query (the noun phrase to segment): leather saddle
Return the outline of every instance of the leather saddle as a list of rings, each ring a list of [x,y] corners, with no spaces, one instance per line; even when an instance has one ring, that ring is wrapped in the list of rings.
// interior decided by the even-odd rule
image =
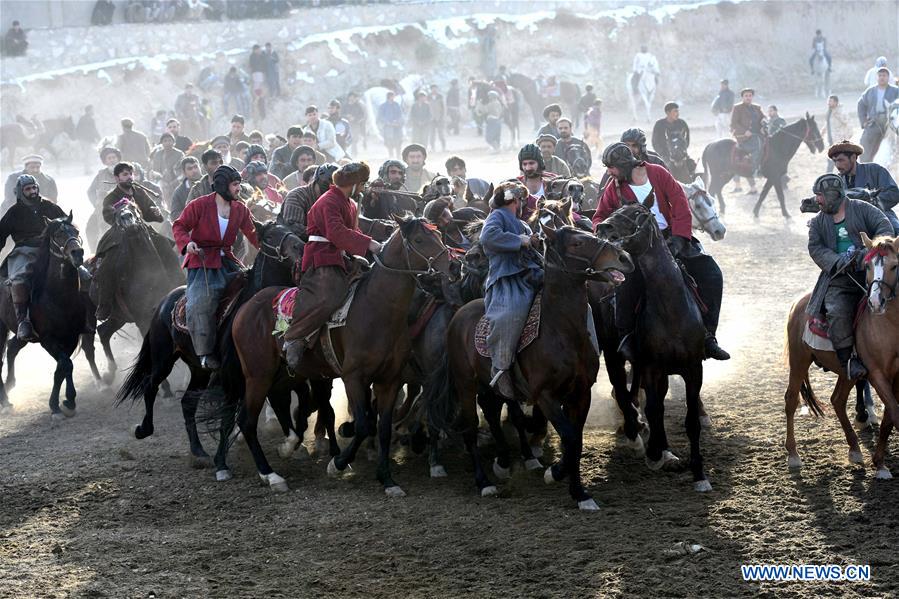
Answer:
[[[226,287],[219,302],[216,312],[216,327],[219,327],[227,318],[233,310],[241,293],[246,286],[248,281],[247,271],[241,271],[232,278]],[[172,323],[174,328],[180,332],[187,334],[189,333],[187,326],[186,309],[187,298],[186,294],[177,300],[172,315]]]

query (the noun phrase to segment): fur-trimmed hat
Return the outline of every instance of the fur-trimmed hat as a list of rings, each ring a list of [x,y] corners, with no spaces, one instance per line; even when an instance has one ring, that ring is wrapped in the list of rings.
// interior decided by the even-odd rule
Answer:
[[[864,149],[859,145],[847,140],[843,140],[838,143],[833,144],[828,150],[828,158],[833,159],[836,155],[844,153],[860,155],[864,153]]]
[[[401,155],[404,162],[408,163],[407,157],[410,152],[415,151],[420,151],[422,154],[424,159],[427,160],[427,150],[422,144],[413,143],[408,145],[402,150]]]
[[[231,142],[229,137],[222,135],[220,135],[215,137],[211,140],[209,145],[214,148],[218,145],[228,145],[230,148]]]
[[[350,162],[337,169],[332,176],[332,181],[335,186],[340,187],[348,187],[356,184],[368,182],[370,175],[370,169],[366,162]]]
[[[249,161],[253,156],[260,154],[263,156],[263,161],[267,160],[267,154],[265,150],[261,145],[257,144],[253,144],[248,146],[246,157]]]
[[[489,205],[491,209],[497,209],[510,203],[516,199],[525,201],[529,194],[527,189],[524,184],[516,180],[509,180],[501,183],[496,187],[490,201]]]
[[[550,112],[558,112],[561,116],[562,112],[562,109],[560,105],[556,103],[548,105],[544,108],[543,113],[543,117],[547,119]]]
[[[115,154],[120,161],[122,154],[121,156],[121,151],[117,148],[110,146],[106,146],[101,149],[99,153],[101,161],[105,161],[106,156],[110,154]]]

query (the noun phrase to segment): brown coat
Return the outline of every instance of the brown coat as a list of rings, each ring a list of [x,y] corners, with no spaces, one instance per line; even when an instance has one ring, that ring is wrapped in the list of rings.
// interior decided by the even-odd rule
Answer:
[[[730,128],[733,135],[738,139],[743,139],[754,133],[760,133],[760,131],[756,132],[752,132],[753,113],[757,113],[758,122],[761,124],[764,120],[764,114],[760,106],[756,104],[751,104],[747,105],[740,103],[734,106],[732,111]]]

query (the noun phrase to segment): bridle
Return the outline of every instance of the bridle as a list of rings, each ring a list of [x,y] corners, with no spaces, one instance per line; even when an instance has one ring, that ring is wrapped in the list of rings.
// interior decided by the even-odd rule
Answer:
[[[55,233],[50,235],[48,240],[49,244],[49,250],[52,255],[63,260],[67,259],[66,250],[74,241],[78,249],[83,249],[81,237],[77,234],[68,236],[61,244],[56,241],[56,235],[59,231],[58,229]],[[62,225],[60,229],[75,228],[67,225]]]
[[[805,126],[805,132],[801,137],[790,132],[786,127],[782,128],[779,132],[791,138],[800,140],[800,142],[808,144],[812,144],[815,140],[808,139],[811,132],[811,128],[808,119],[803,119]]]
[[[885,304],[895,299],[899,290],[899,276],[897,279],[892,285],[888,285],[882,278],[874,279],[867,285],[866,292],[866,302],[869,309],[873,311],[875,307],[872,305],[870,297],[873,290],[876,285],[885,301]],[[873,261],[878,259],[883,260],[883,255],[875,249],[866,258],[866,262]],[[884,293],[884,289],[890,293]]]
[[[610,221],[613,218],[622,219],[634,226],[634,232],[628,235],[615,240],[615,245],[622,247],[627,242],[643,234],[644,230],[647,226],[652,227],[655,221],[655,219],[650,210],[643,208],[639,214],[643,216],[643,220],[633,219],[626,215],[619,212],[610,217]],[[659,230],[653,227],[653,234],[651,235],[648,247],[652,247],[655,238],[660,235]]]
[[[280,238],[277,244],[273,245],[266,242],[264,235],[260,245],[260,252],[266,257],[281,262],[286,260],[290,257],[281,251],[286,240],[292,236],[299,238],[291,231],[287,230]],[[273,251],[274,255],[268,252]]]
[[[437,274],[439,271],[434,267],[434,263],[444,255],[449,253],[448,248],[442,243],[436,230],[432,230],[427,227],[441,246],[442,250],[434,256],[428,256],[415,248],[413,244],[402,235],[402,231],[395,232],[394,235],[399,234],[403,239],[403,251],[407,269],[402,269],[389,266],[384,263],[381,256],[386,249],[390,242],[384,244],[378,254],[374,254],[373,258],[376,264],[388,272],[399,274],[405,274],[413,276],[422,275],[430,275]],[[411,263],[411,254],[418,257],[425,261],[427,265],[427,270],[413,269]]]
[[[567,254],[563,255],[554,248],[552,244],[544,243],[543,259],[546,267],[550,267],[566,274],[589,277],[599,274],[603,272],[593,268],[593,265],[608,245],[613,245],[608,240],[582,233],[586,236],[599,242],[599,244],[593,253],[588,257]],[[588,266],[582,270],[576,269],[571,269],[564,265],[566,260],[572,260],[576,262],[584,263]],[[548,255],[551,248],[554,257],[558,259],[558,263],[554,260],[550,260]],[[579,231],[574,234],[580,234]]]
[[[713,210],[713,215],[704,219],[696,217],[695,212],[691,208],[691,215],[696,219],[699,224],[699,229],[704,231],[706,225],[710,222],[719,218],[719,217]],[[704,190],[697,188],[688,196],[688,201],[695,203],[697,202],[696,198],[699,196],[710,200],[706,203],[711,206],[711,202],[708,195]]]

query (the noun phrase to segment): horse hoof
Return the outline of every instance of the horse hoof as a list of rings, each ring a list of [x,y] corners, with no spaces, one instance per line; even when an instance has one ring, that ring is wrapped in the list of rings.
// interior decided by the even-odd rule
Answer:
[[[293,455],[295,451],[300,438],[291,430],[290,434],[284,442],[278,446],[278,454],[283,459],[288,459]]]
[[[625,446],[634,451],[637,456],[645,456],[645,445],[642,436],[638,433],[633,441],[625,437]]]
[[[704,479],[705,480],[695,481],[694,484],[694,491],[702,493],[707,492],[712,490],[712,486],[708,480]]]
[[[713,425],[712,424],[711,418],[707,415],[702,415],[699,420],[702,428],[709,428]]]
[[[273,472],[267,475],[259,475],[262,481],[268,484],[271,490],[277,492],[285,492],[289,489],[286,480],[282,477]]]
[[[135,426],[134,433],[135,438],[139,440],[146,438],[152,435],[154,431],[152,427],[145,428],[140,424]]]
[[[448,475],[445,469],[442,465],[435,465],[430,467],[430,478],[446,478]]]
[[[12,404],[5,403],[5,404],[0,405],[0,414],[12,414],[14,411]]]
[[[532,454],[535,458],[539,458],[543,457],[543,450],[541,446],[531,446],[531,452]]]
[[[224,482],[232,479],[234,474],[228,469],[224,469],[216,471],[215,476],[217,482]]]
[[[543,469],[543,466],[539,459],[535,458],[525,460],[525,466],[526,470],[530,471],[534,471]]]
[[[680,459],[668,450],[663,450],[661,458],[657,461],[652,461],[647,457],[645,461],[648,467],[652,470],[657,471],[667,467],[675,465],[679,463]]]
[[[336,466],[335,458],[332,458],[329,462],[326,471],[329,476],[336,476],[342,472],[347,469],[351,469],[351,467],[348,463],[342,470]]]
[[[338,427],[337,431],[340,436],[344,438],[351,438],[355,436],[355,429],[354,422],[348,421],[343,423]]]
[[[74,417],[76,414],[76,408],[67,406],[65,401],[60,405],[60,409],[63,415],[68,418]]]
[[[55,412],[51,413],[51,424],[56,424],[61,422],[65,420],[65,418],[61,412]]]
[[[330,451],[330,445],[327,439],[323,438],[319,438],[315,440],[313,448],[313,455],[319,456],[317,455],[325,456],[329,455]]]
[[[893,477],[890,471],[886,467],[882,467],[877,469],[875,476],[876,479],[887,480],[892,479]]]
[[[481,489],[480,493],[481,497],[492,497],[498,495],[498,491],[497,487],[493,485],[489,485]]]
[[[592,498],[588,498],[588,499],[578,502],[578,506],[579,510],[586,511],[599,511],[600,508]]]
[[[201,456],[191,455],[190,463],[192,468],[197,469],[203,469],[208,468],[212,466],[212,459],[208,456]]]
[[[395,485],[389,487],[385,487],[384,491],[386,496],[392,498],[401,497],[405,497],[406,493],[399,486]]]
[[[508,480],[511,476],[511,472],[510,468],[505,468],[500,465],[495,458],[493,465],[493,471],[497,478],[501,480]]]
[[[849,462],[855,464],[863,464],[864,460],[863,456],[860,450],[849,450]]]
[[[796,456],[790,455],[787,462],[789,469],[793,470],[797,470],[801,468],[803,464],[801,459],[797,454]]]
[[[552,484],[558,482],[553,475],[552,466],[549,466],[545,471],[543,476],[545,484]]]

